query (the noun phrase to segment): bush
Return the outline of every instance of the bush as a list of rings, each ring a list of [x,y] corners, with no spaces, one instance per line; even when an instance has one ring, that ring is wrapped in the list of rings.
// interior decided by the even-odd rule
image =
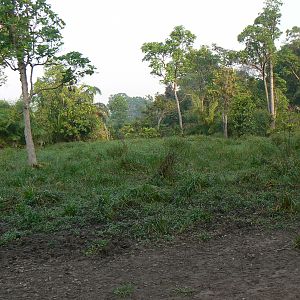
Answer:
[[[14,104],[10,104],[6,101],[0,100],[0,147],[4,147],[8,145],[16,146],[24,143],[24,128],[22,114],[22,103],[18,102]]]

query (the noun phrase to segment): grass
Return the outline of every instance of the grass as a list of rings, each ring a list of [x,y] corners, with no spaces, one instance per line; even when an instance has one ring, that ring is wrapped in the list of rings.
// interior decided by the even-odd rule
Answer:
[[[154,240],[171,237],[191,230],[198,230],[202,233],[204,227],[225,221],[242,224],[262,224],[270,226],[286,223],[299,224],[300,200],[299,190],[300,174],[300,136],[295,134],[287,156],[284,140],[258,137],[249,137],[237,140],[196,136],[184,138],[152,139],[139,139],[126,141],[126,145],[117,141],[85,143],[81,142],[57,144],[38,151],[38,156],[41,168],[33,169],[26,166],[25,150],[4,149],[0,150],[0,223],[2,228],[0,240],[1,245],[31,234],[55,232],[73,229],[80,230],[95,226],[102,229],[96,240],[87,250],[87,255],[107,250],[106,242],[120,237],[132,240]],[[207,240],[207,236],[203,235],[200,239]]]
[[[175,295],[183,297],[191,297],[195,292],[196,294],[196,290],[192,288],[188,287],[179,287],[175,288],[173,292],[174,292]]]
[[[300,250],[300,235],[298,235],[294,240],[294,248],[298,250]]]
[[[125,298],[129,297],[133,294],[134,290],[134,288],[133,284],[129,283],[125,283],[121,285],[113,290],[113,294],[120,298]]]

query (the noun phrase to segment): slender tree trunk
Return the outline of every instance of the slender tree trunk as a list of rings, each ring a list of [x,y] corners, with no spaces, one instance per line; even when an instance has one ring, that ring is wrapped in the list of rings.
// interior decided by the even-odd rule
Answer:
[[[200,108],[202,114],[204,111],[204,97],[200,97],[200,103],[201,107]]]
[[[104,121],[103,122],[104,129],[106,136],[106,140],[110,140],[109,130],[108,129]]]
[[[228,117],[226,112],[224,110],[222,114],[223,124],[223,129],[224,137],[227,138],[228,138]]]
[[[181,135],[183,135],[183,124],[181,111],[180,104],[177,93],[177,85],[175,81],[174,83],[174,93],[176,101],[178,113],[179,123],[181,131]]]
[[[265,76],[264,77],[264,85],[265,91],[267,102],[267,107],[269,114],[270,112],[270,105],[269,96],[269,92],[267,80]]]
[[[270,105],[271,123],[271,129],[273,129],[274,130],[276,126],[276,118],[275,101],[274,84],[273,64],[272,61],[273,60],[270,60],[270,96],[269,101],[270,99]]]
[[[265,92],[267,103],[267,107],[269,114],[270,112],[270,105],[269,96],[268,85],[266,76],[266,72],[264,68],[263,75],[263,80],[264,84]]]
[[[24,130],[28,160],[28,164],[31,166],[37,166],[37,160],[36,156],[35,147],[33,141],[31,129],[30,114],[30,98],[28,88],[28,83],[26,71],[26,67],[23,61],[19,61],[18,66],[22,88],[23,106],[23,112],[25,129]]]
[[[163,115],[160,115],[158,119],[157,128],[158,132],[160,130],[160,126],[163,119]]]

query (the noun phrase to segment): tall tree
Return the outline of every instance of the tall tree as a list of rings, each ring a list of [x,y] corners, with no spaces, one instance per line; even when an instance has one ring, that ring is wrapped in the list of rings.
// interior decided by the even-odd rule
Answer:
[[[185,69],[186,55],[191,49],[196,36],[182,26],[176,26],[167,39],[163,42],[157,42],[143,43],[142,50],[145,54],[143,61],[148,61],[149,65],[152,70],[151,73],[162,78],[161,80],[165,85],[171,84],[173,89],[176,101],[180,129],[183,135],[183,124],[180,103],[178,96],[179,81],[185,73]]]
[[[236,88],[236,75],[235,70],[229,67],[222,66],[215,72],[214,85],[214,90],[215,94],[218,98],[222,113],[223,131],[224,137],[228,139],[228,116],[231,102],[235,94]]]
[[[162,123],[167,116],[174,111],[176,112],[175,102],[167,98],[166,95],[162,94],[157,94],[153,102],[148,104],[148,106],[144,113],[144,114],[146,118],[151,120],[152,122],[150,123],[154,123],[158,131],[159,131]]]
[[[19,113],[23,111],[22,110],[19,102],[12,104],[10,104],[4,100],[0,100],[0,148],[6,144],[17,145],[23,142],[23,129],[22,115]]]
[[[120,130],[125,124],[128,120],[128,114],[129,106],[127,100],[127,95],[122,93],[118,93],[120,94],[111,95],[109,99],[108,104],[107,106],[110,112],[110,123],[112,127],[117,135],[119,134]]]
[[[218,63],[219,61],[218,56],[213,53],[210,48],[206,46],[202,46],[199,50],[192,50],[188,53],[187,57],[186,70],[186,74],[182,78],[180,82],[181,88],[185,95],[191,96],[193,107],[193,109],[196,113],[204,115],[206,110],[208,110],[209,105],[208,101],[209,87],[211,85],[214,75],[215,70],[218,68]],[[205,108],[205,103],[208,105]]]
[[[287,95],[290,100],[292,104],[300,105],[300,28],[295,26],[291,30],[287,30],[286,35],[286,39],[285,43],[278,52],[278,59],[277,64],[275,70],[280,77],[285,80],[286,85],[287,89]]]
[[[30,110],[31,100],[34,94],[33,83],[33,74],[36,67],[49,64],[55,64],[55,56],[62,44],[62,36],[60,32],[64,27],[64,22],[51,10],[51,6],[44,0],[0,0],[0,63],[5,67],[9,67],[13,70],[19,73],[22,89],[23,111],[25,127],[25,139],[29,165],[33,166],[37,165],[37,161],[31,129]],[[61,62],[70,63],[78,67],[87,67],[87,70],[75,73],[73,68],[68,68],[64,78],[64,82],[72,82],[77,75],[79,76],[85,73],[92,74],[94,69],[89,63],[88,59],[83,59],[81,55],[75,51],[60,58]]]
[[[74,85],[71,87],[62,86],[58,87],[61,83],[64,72],[64,67],[59,65],[46,68],[45,75],[37,80],[34,87],[39,92],[33,99],[35,123],[34,125],[38,125],[34,132],[39,138],[41,143],[52,142],[66,141],[83,140],[100,137],[100,128],[102,121],[98,116],[98,109],[93,103],[95,95],[101,91],[98,88],[86,85]]]
[[[271,116],[271,129],[275,129],[276,117],[274,77],[274,65],[276,61],[276,47],[275,43],[281,34],[279,27],[281,16],[280,10],[282,3],[280,0],[266,0],[263,10],[255,20],[253,25],[248,25],[238,37],[238,41],[245,44],[245,48],[241,53],[242,61],[250,66],[257,71],[264,81],[265,91],[268,106],[268,110]]]

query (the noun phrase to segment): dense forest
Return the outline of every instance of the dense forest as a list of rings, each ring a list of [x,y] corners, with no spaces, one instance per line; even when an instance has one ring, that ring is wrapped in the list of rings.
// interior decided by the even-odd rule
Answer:
[[[89,59],[74,51],[63,55],[58,55],[62,40],[61,31],[64,27],[64,23],[44,1],[20,1],[15,1],[14,9],[8,4],[12,1],[3,1],[0,12],[1,17],[0,38],[0,62],[3,68],[0,74],[1,84],[5,85],[5,67],[19,72],[22,84],[22,95],[19,101],[15,103],[0,100],[0,147],[27,145],[30,165],[36,165],[34,145],[42,145],[65,141],[70,141],[143,137],[149,138],[162,136],[203,134],[208,135],[224,135],[224,137],[238,137],[244,135],[255,135],[266,136],[279,131],[289,132],[299,128],[300,92],[300,28],[295,26],[284,33],[280,30],[281,10],[281,0],[267,0],[263,9],[253,23],[242,29],[237,38],[243,50],[225,49],[215,44],[209,46],[203,45],[198,49],[193,47],[196,36],[182,26],[176,26],[165,41],[145,42],[141,49],[152,73],[165,85],[165,93],[145,97],[132,97],[121,92],[109,97],[107,104],[94,102],[95,94],[101,93],[100,88],[86,85],[81,80],[84,76],[93,74],[95,69]],[[44,75],[35,82],[32,81],[34,68],[42,65],[45,69]]]

